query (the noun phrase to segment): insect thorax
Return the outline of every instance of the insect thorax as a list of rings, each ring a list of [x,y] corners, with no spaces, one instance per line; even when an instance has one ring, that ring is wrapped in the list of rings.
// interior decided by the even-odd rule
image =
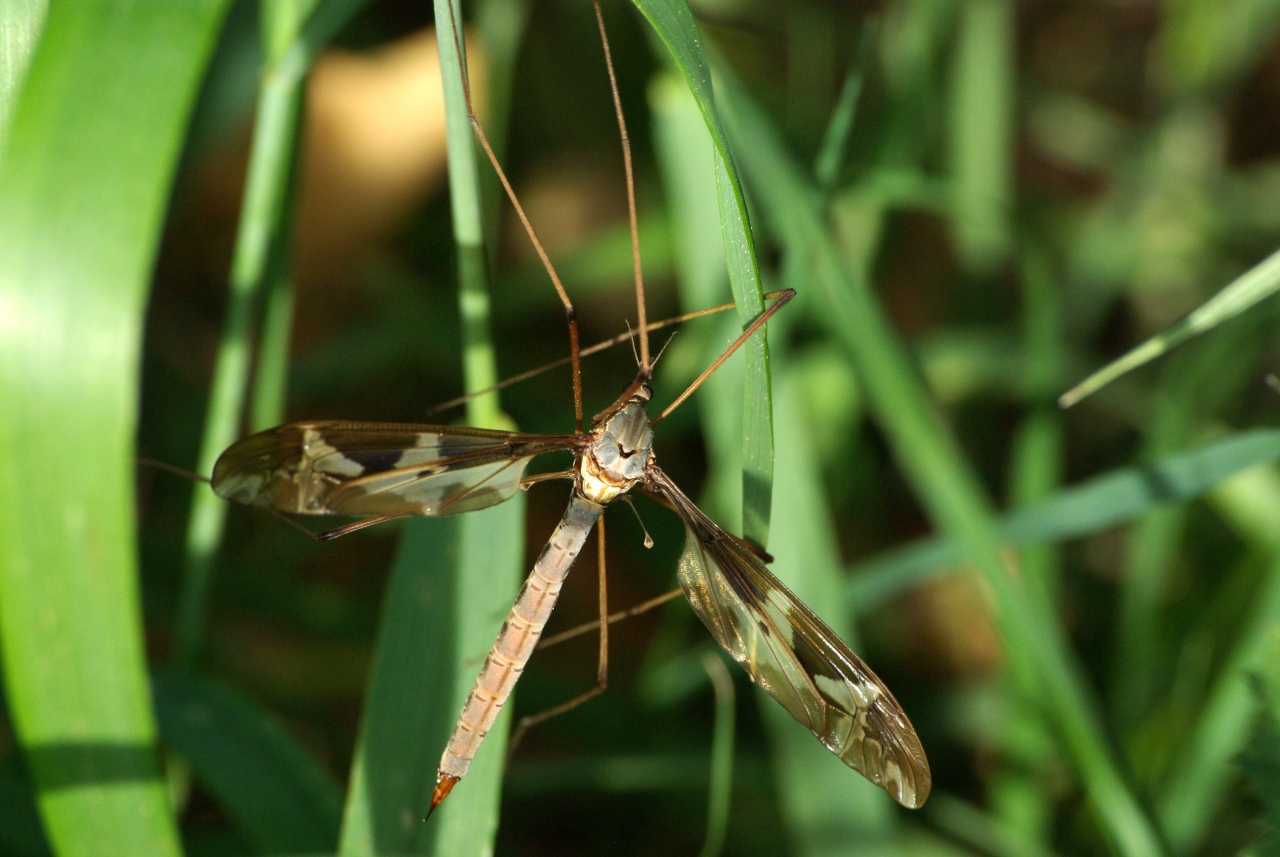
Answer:
[[[582,495],[599,504],[608,504],[643,479],[646,468],[652,460],[652,428],[645,409],[646,399],[638,395],[593,430],[590,444],[575,465],[577,486]]]

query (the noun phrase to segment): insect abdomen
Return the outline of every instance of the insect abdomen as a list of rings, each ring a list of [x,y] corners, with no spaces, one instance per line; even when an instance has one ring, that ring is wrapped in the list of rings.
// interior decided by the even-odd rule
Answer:
[[[438,779],[455,781],[465,774],[476,751],[496,719],[528,661],[551,614],[567,574],[604,507],[574,493],[564,515],[522,587],[465,703],[457,725],[440,762]]]

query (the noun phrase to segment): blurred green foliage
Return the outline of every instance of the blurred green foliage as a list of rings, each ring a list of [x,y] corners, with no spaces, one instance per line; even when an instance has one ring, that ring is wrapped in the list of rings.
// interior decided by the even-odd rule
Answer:
[[[706,0],[691,3],[716,74],[716,108],[746,190],[765,289],[794,287],[799,295],[769,327],[774,420],[773,514],[750,524],[768,535],[776,573],[851,641],[909,712],[933,764],[934,795],[921,812],[905,812],[834,759],[734,670],[735,695],[705,660],[713,646],[681,600],[612,629],[609,693],[535,730],[515,752],[503,781],[496,853],[944,854],[1233,854],[1253,847],[1276,817],[1275,635],[1280,617],[1280,399],[1265,379],[1275,368],[1272,256],[1280,230],[1280,0],[1170,0],[1148,3],[986,0]],[[295,113],[310,60],[329,41],[365,56],[428,25],[426,3],[265,3],[266,50],[252,3],[176,21],[138,5],[66,4],[46,22],[40,3],[13,3],[0,18],[0,281],[0,609],[6,718],[0,722],[0,854],[160,852],[178,829],[188,854],[311,853],[447,850],[411,814],[359,815],[394,789],[422,797],[449,724],[426,709],[452,692],[453,627],[413,628],[434,601],[459,602],[453,563],[483,564],[488,524],[387,525],[320,546],[259,511],[218,508],[227,525],[190,525],[191,486],[164,472],[127,467],[136,455],[202,471],[226,440],[201,440],[208,411],[230,435],[278,417],[440,422],[427,408],[464,390],[455,239],[447,194],[419,195],[398,227],[332,280],[306,277],[307,217],[293,242]],[[466,13],[484,50],[485,123],[577,306],[585,344],[623,332],[635,316],[618,136],[591,7],[580,0],[487,0]],[[731,300],[712,152],[703,117],[642,14],[613,1],[604,9],[633,145],[650,319]],[[504,376],[565,356],[564,310],[481,162],[495,361]],[[744,375],[735,359],[656,433],[661,465],[731,531],[742,530]],[[610,605],[625,608],[670,588],[684,534],[666,509],[638,502],[652,551],[630,511],[609,515]],[[517,694],[517,713],[534,713],[592,685],[597,643],[589,636],[537,655]],[[659,362],[656,402],[669,402],[741,328],[728,313],[684,325]],[[502,411],[528,432],[572,429],[569,375],[560,368],[502,392]],[[610,402],[635,369],[625,345],[584,363],[587,416]],[[1055,401],[1069,386],[1145,341],[1155,357],[1064,412]],[[532,558],[563,511],[564,488],[551,485],[529,492],[523,553]],[[590,557],[572,578],[551,630],[592,619],[596,594]],[[1232,281],[1250,285],[1250,301],[1217,316],[1189,316]],[[242,352],[227,358],[228,281],[241,288]],[[1169,353],[1160,334],[1187,317],[1209,332]],[[240,385],[256,373],[257,390],[209,393],[219,359]],[[240,216],[244,150],[256,114],[249,200]],[[480,609],[464,633],[490,639],[501,619]],[[97,85],[77,112],[56,112],[83,79]],[[102,514],[112,549],[78,535]],[[202,52],[219,40],[192,115]],[[467,780],[441,812],[467,813]],[[506,603],[515,593],[506,579],[484,594]],[[164,752],[168,809],[153,759]],[[474,830],[466,848],[486,849],[488,829]],[[136,544],[124,517],[137,496]],[[139,643],[152,669],[148,701]]]

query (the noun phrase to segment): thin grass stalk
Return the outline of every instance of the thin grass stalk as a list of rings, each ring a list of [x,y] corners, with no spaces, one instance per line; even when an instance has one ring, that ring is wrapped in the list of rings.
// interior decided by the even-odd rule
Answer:
[[[953,207],[950,222],[962,262],[976,273],[987,274],[1007,259],[1012,242],[1011,225],[1014,197],[1015,86],[1016,62],[1014,55],[1014,3],[1010,0],[969,0],[961,5],[954,56],[953,88],[948,112],[951,122],[949,148],[952,173]]]
[[[864,22],[859,35],[859,45],[855,59],[849,66],[836,103],[829,118],[822,142],[815,157],[813,171],[815,179],[825,198],[829,198],[836,188],[841,168],[847,158],[864,83],[868,59],[879,29],[877,19],[873,18]]]
[[[209,476],[219,454],[240,435],[247,401],[251,398],[250,425],[255,431],[279,423],[283,413],[293,304],[289,277],[290,247],[299,124],[305,77],[319,51],[358,8],[362,0],[325,0],[297,5],[263,2],[261,10],[261,38],[267,62],[259,88],[245,190],[233,253],[226,314],[215,363],[195,472]],[[225,526],[228,505],[198,482],[194,487],[185,543],[183,577],[179,590],[175,622],[174,660],[181,666],[193,663],[202,638],[214,560]],[[252,351],[258,347],[257,373],[251,372]]]
[[[736,712],[736,695],[733,680],[720,653],[705,652],[702,661],[714,693],[715,705],[709,782],[707,831],[699,857],[717,857],[722,853],[730,823],[731,800],[734,775],[734,747]]]
[[[285,255],[290,187],[294,165],[303,78],[295,68],[286,73],[268,72],[262,79],[250,153],[249,167],[234,251],[224,326],[215,363],[196,471],[209,476],[217,457],[241,434],[242,419],[249,390],[254,328],[273,255]],[[185,560],[175,622],[174,659],[179,665],[193,664],[203,635],[214,561],[225,527],[228,505],[200,482],[192,488],[191,512],[185,540]],[[259,401],[256,411],[272,410]],[[287,338],[287,331],[276,330],[271,333]],[[274,348],[287,350],[287,345],[277,342]]]
[[[1022,253],[1022,349],[1026,362],[1023,374],[1023,396],[1027,410],[1015,434],[1012,452],[1011,506],[1022,509],[1053,496],[1061,485],[1065,435],[1062,417],[1053,400],[1060,386],[1062,351],[1059,333],[1061,306],[1057,296],[1057,286],[1042,248],[1033,244]],[[1005,823],[1021,837],[1045,847],[1052,821],[1046,809],[1053,800],[1046,775],[1056,759],[1049,740],[1023,742],[1005,749],[1015,760],[995,772],[989,787],[992,804]],[[1060,593],[1061,549],[1054,543],[1029,544],[1020,550],[1021,569],[1028,597],[1040,599],[1047,613],[1053,613]],[[1013,700],[1006,722],[999,727],[1003,735],[1037,735],[1045,731],[1043,717],[1034,707],[1034,688],[1011,686],[1008,690]]]
[[[253,382],[247,417],[248,430],[252,432],[261,431],[284,422],[289,368],[289,356],[295,304],[295,292],[288,264],[273,265],[265,286],[265,304],[261,319],[261,333],[253,377]],[[291,226],[285,226],[285,232],[291,231]],[[282,246],[280,256],[285,254]]]
[[[445,97],[449,155],[450,198],[459,278],[459,309],[462,332],[464,384],[466,392],[491,388],[498,380],[491,326],[491,305],[484,243],[484,203],[481,170],[491,170],[480,163],[462,92],[461,69],[465,68],[465,42],[444,29],[445,21],[461,22],[456,0],[435,0],[437,32]],[[459,554],[453,607],[456,617],[455,637],[458,656],[451,701],[456,716],[471,688],[479,665],[488,651],[524,573],[524,496],[520,495],[498,506],[465,515],[459,523]],[[489,854],[496,831],[513,702],[508,701],[506,710],[488,734],[485,745],[468,774],[466,786],[470,791],[463,805],[444,807],[436,846],[440,855]],[[510,421],[502,412],[497,392],[474,397],[467,406],[469,424],[484,426],[510,426]],[[518,37],[507,45],[513,51],[519,44]]]
[[[368,699],[365,706],[339,847],[342,856],[408,852],[465,857],[492,853],[497,823],[511,705],[496,722],[462,785],[427,825],[421,822],[429,805],[439,755],[509,605],[523,567],[523,495],[498,506],[454,518],[407,521],[384,602]],[[489,319],[489,302],[483,243],[483,209],[477,160],[462,87],[461,20],[456,0],[435,0],[436,31],[445,96],[451,202],[458,269],[465,385],[468,392],[491,387],[497,379]],[[468,401],[468,421],[474,425],[504,425],[496,392]]]

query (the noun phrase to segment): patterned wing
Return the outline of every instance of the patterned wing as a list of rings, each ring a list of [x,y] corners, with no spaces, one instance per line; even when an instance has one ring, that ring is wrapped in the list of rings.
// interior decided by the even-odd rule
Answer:
[[[574,435],[536,435],[448,426],[338,422],[310,422],[284,425],[242,439],[224,451],[216,463],[212,479],[213,490],[224,499],[301,514],[331,514],[355,516],[451,515],[495,505],[513,496],[533,455],[574,448],[578,442]]]
[[[701,512],[659,468],[650,467],[649,488],[670,501],[687,525],[687,541],[679,566],[679,581],[692,607],[722,647],[734,657],[756,682],[839,758],[909,809],[922,806],[931,791],[931,773],[917,734],[892,694],[852,650],[821,620],[768,571],[750,551]]]

